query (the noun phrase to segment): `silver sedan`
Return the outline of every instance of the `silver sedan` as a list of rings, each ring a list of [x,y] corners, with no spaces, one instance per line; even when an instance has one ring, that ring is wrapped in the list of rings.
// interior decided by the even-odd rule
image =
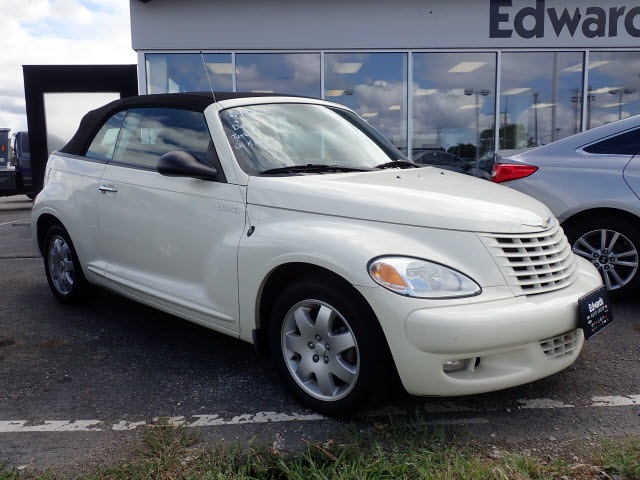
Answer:
[[[492,174],[492,180],[525,193],[545,203],[560,221],[575,253],[588,259],[598,268],[608,289],[613,296],[619,297],[637,291],[640,283],[639,264],[640,238],[640,115],[595,128],[541,147],[514,154],[497,154]]]

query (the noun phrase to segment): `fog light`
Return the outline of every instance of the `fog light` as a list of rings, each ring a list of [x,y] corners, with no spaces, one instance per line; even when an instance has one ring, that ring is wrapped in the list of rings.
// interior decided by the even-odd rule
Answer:
[[[458,371],[466,369],[469,363],[469,359],[461,359],[459,360],[453,360],[445,362],[443,366],[443,370],[445,373],[449,373]]]

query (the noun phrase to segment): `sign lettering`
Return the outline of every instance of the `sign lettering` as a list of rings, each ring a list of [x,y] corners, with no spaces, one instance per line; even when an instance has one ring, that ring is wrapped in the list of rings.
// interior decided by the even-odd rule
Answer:
[[[559,37],[565,32],[573,38],[576,34],[581,34],[586,38],[616,37],[620,34],[626,32],[630,37],[640,38],[640,6],[629,8],[624,6],[605,8],[597,6],[579,6],[571,11],[566,7],[559,11],[557,7],[546,8],[546,0],[535,0],[535,5],[526,6],[517,10],[513,8],[513,0],[490,0],[490,38],[511,38],[514,34],[524,39],[537,38],[544,38],[547,33],[546,24],[550,25],[554,34]]]

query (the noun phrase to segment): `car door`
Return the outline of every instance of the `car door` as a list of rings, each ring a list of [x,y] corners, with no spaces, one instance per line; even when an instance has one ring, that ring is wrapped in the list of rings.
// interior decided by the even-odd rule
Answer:
[[[175,150],[188,151],[201,161],[213,163],[217,157],[202,113],[170,108],[138,108],[128,110],[111,163],[106,166],[101,180],[98,206],[100,251],[104,253],[107,263],[106,277],[113,288],[131,297],[196,322],[233,332],[238,332],[237,259],[238,243],[244,228],[245,209],[239,186],[226,183],[222,170],[215,181],[163,176],[155,170],[157,159],[164,153]]]

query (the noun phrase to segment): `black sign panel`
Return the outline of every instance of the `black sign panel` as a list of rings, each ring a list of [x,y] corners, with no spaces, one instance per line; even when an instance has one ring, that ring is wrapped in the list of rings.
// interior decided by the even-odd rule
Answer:
[[[613,314],[611,310],[607,289],[603,286],[578,299],[579,314],[578,327],[584,329],[584,335],[587,340],[599,332],[613,321]]]

